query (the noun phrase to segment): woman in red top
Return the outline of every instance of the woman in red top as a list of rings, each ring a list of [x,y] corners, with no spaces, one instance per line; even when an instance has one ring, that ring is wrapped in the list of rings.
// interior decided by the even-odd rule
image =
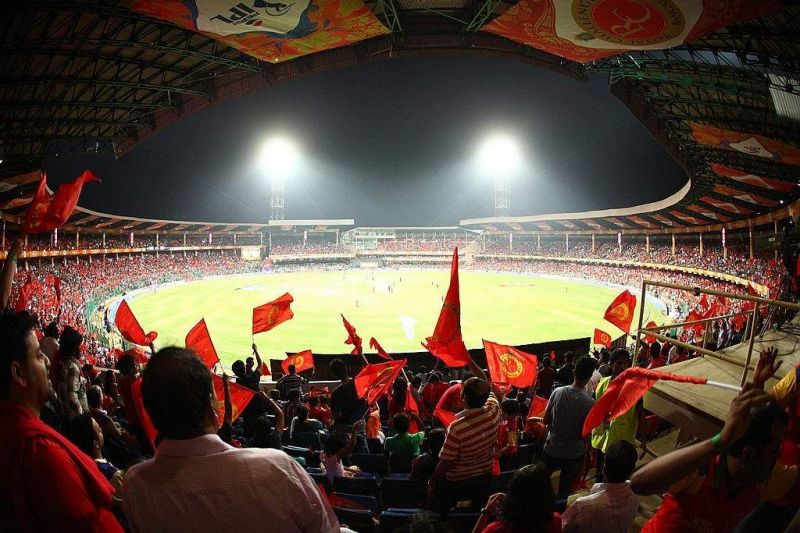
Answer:
[[[481,515],[472,533],[557,533],[561,531],[561,516],[554,511],[555,498],[548,473],[544,465],[540,463],[523,467],[514,474],[508,486],[508,494],[498,493],[490,497],[485,508],[481,510]],[[498,518],[490,523],[491,517]]]

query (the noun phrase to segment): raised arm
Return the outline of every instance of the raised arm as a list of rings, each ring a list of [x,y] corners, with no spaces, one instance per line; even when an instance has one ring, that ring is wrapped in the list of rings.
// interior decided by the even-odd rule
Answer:
[[[252,350],[254,355],[256,359],[256,369],[257,367],[259,373],[261,373],[261,368],[263,364],[262,360],[259,355],[257,347],[255,343],[253,343],[252,346]]]
[[[268,408],[275,416],[276,421],[275,428],[278,433],[282,433],[284,430],[285,420],[285,416],[280,406],[273,400],[269,396],[266,392],[262,391],[260,393],[262,397],[266,401]]]
[[[21,251],[21,242],[17,238],[12,244],[9,250],[0,275],[0,308],[7,309],[11,294],[14,275],[16,271],[17,260]]]
[[[232,405],[230,392],[229,387],[229,376],[225,373],[223,373],[222,380],[223,380],[224,398],[224,416],[223,423],[230,425],[232,424]]]
[[[685,448],[674,451],[653,460],[634,473],[631,480],[631,488],[639,495],[659,494],[668,491],[671,486],[706,464],[711,458],[727,449],[745,434],[750,423],[750,409],[766,404],[770,398],[764,391],[748,383],[736,398],[732,401],[727,419],[722,431],[719,435]]]
[[[468,363],[468,367],[475,377],[477,377],[486,381],[489,381],[485,373],[481,367],[476,363],[471,356]]]

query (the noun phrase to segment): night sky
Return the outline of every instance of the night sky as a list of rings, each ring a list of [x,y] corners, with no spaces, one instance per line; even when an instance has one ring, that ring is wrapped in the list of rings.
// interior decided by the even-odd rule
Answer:
[[[178,122],[143,141],[118,161],[109,155],[54,156],[45,163],[51,185],[73,178],[86,167],[102,177],[102,184],[90,184],[84,189],[81,206],[119,215],[217,222],[265,222],[268,218],[269,184],[255,164],[258,148],[269,135],[281,134],[295,140],[303,156],[295,179],[286,184],[286,219],[353,218],[360,226],[415,226],[456,225],[461,218],[493,216],[492,181],[475,169],[474,156],[482,140],[495,131],[518,137],[527,161],[525,175],[513,183],[512,216],[623,207],[659,200],[679,190],[687,176],[620,101],[610,94],[606,76],[594,76],[586,83],[517,62],[472,58],[420,58],[343,69],[292,82],[222,104]]]

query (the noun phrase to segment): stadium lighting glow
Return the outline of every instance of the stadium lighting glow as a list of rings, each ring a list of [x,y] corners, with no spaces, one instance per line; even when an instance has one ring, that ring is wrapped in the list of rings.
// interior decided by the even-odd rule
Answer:
[[[289,174],[295,169],[300,158],[299,152],[295,144],[290,140],[283,137],[274,137],[267,140],[262,146],[259,152],[258,159],[258,166],[266,172],[269,177],[285,178]]]
[[[486,139],[481,145],[477,153],[477,164],[486,175],[495,179],[508,179],[517,175],[522,169],[524,161],[519,144],[515,138],[506,134],[494,134]]]

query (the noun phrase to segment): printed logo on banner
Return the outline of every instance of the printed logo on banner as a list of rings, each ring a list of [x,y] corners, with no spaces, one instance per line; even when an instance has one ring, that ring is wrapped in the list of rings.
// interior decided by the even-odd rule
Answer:
[[[555,28],[558,36],[583,47],[601,49],[639,49],[664,48],[677,45],[684,42],[702,14],[702,2],[680,2],[680,6],[672,0],[575,0],[571,2],[554,2],[556,10],[556,21]]]
[[[317,30],[317,25],[310,21],[308,14],[310,9],[318,9],[308,0],[288,2],[257,0],[234,2],[223,0],[196,0],[188,3],[195,21],[198,31],[212,32],[219,35],[235,35],[253,32],[258,32],[281,38],[299,38],[307,36]]]
[[[745,154],[757,156],[765,158],[777,159],[776,155],[768,150],[754,137],[751,137],[747,139],[739,142],[730,143],[723,140],[722,145],[727,144],[730,148]]]

